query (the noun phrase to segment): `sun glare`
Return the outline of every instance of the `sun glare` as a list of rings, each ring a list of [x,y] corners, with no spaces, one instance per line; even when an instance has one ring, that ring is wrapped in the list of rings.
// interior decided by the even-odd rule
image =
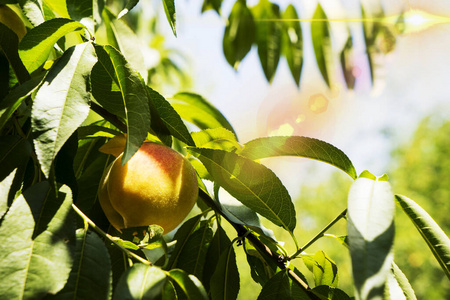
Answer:
[[[434,15],[421,10],[411,9],[404,14],[405,28],[405,33],[413,33],[420,32],[426,30],[435,25],[445,23],[450,23],[450,18],[448,17]]]

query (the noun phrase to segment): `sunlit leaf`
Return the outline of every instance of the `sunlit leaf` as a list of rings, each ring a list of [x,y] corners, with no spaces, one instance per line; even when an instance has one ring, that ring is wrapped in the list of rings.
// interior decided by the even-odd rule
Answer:
[[[323,285],[327,285],[331,287],[338,287],[338,272],[336,264],[322,251],[318,251],[313,255],[301,255],[303,261],[307,267],[313,274],[316,286]]]
[[[185,120],[196,125],[201,129],[223,127],[236,134],[233,128],[226,118],[222,114],[220,111],[204,98],[197,94],[184,92],[175,94],[169,101],[180,116]]]
[[[48,178],[51,166],[55,157],[63,145],[76,129],[88,116],[90,96],[87,78],[96,60],[94,49],[91,43],[83,43],[70,48],[64,54],[51,69],[37,93],[32,108],[32,125],[34,141],[37,156],[41,165],[42,170]]]
[[[281,53],[282,27],[281,22],[277,21],[280,19],[279,5],[272,3],[268,0],[260,0],[256,6],[252,8],[252,12],[255,19],[257,20],[256,25],[256,42],[258,49],[258,54],[266,79],[271,82],[275,74],[277,68]]]
[[[43,5],[42,1],[41,1],[19,0],[18,2],[24,14],[33,26],[37,26],[45,21],[44,16],[43,10]]]
[[[114,295],[113,299],[131,299],[150,300],[157,299],[161,294],[167,279],[165,273],[160,268],[139,263],[136,263],[122,275],[117,285],[114,290]]]
[[[191,136],[186,126],[183,122],[181,118],[175,110],[165,98],[157,92],[150,88],[148,88],[150,101],[154,108],[157,112],[162,121],[172,135],[181,141],[188,145],[193,146],[195,145],[194,141]]]
[[[176,20],[175,1],[173,0],[163,0],[163,3],[164,9],[167,19],[174,34],[176,37]]]
[[[17,35],[8,27],[2,23],[0,23],[0,53],[4,54],[12,68],[19,82],[23,83],[29,80],[30,76],[27,70],[21,60],[18,53],[18,49],[19,41]]]
[[[365,171],[352,185],[348,197],[348,225],[347,225],[349,249],[351,254],[353,275],[357,299],[382,299],[385,285],[392,261],[393,257],[392,248],[394,236],[394,218],[395,208],[394,197],[389,182],[385,181],[385,175],[375,180],[367,177],[374,177],[369,172]]]
[[[69,18],[69,16],[67,8],[67,3],[71,1],[77,1],[75,0],[62,0],[64,1],[58,0],[60,1],[49,0],[37,1],[33,0],[29,2],[44,2],[44,8],[46,4],[51,10],[55,12],[59,15],[64,18]],[[81,0],[84,1],[86,0]]]
[[[113,129],[98,125],[89,125],[85,126],[80,126],[78,129],[78,135],[79,139],[85,139],[102,137],[111,138],[121,134],[120,132]]]
[[[188,151],[199,159],[205,166],[215,181],[234,197],[253,210],[277,225],[283,227],[287,230],[292,231],[295,227],[296,223],[295,210],[288,192],[276,175],[271,170],[260,164],[239,155],[221,150],[188,147]]]
[[[224,55],[227,61],[233,68],[237,69],[240,63],[250,50],[255,38],[256,29],[252,14],[248,8],[245,1],[241,0],[237,0],[234,4],[229,16],[223,39],[223,47]]]
[[[51,190],[47,182],[41,182],[28,190],[15,200],[2,222],[0,229],[0,287],[3,299],[25,299],[40,298],[48,294],[54,294],[63,288],[71,270],[75,248],[75,217],[71,206],[72,200],[70,189],[64,185],[56,195],[55,191]]]
[[[311,36],[315,55],[317,64],[321,74],[327,85],[331,88],[332,84],[333,64],[331,39],[330,35],[329,24],[327,17],[322,7],[319,2],[316,8],[313,18],[318,21],[311,21]]]
[[[125,116],[127,123],[127,140],[125,150],[121,162],[123,166],[134,154],[139,149],[147,135],[151,125],[151,119],[146,88],[139,74],[130,67],[125,58],[120,52],[111,46],[96,46],[96,51],[98,58],[98,63],[94,66],[92,75],[93,95],[106,109],[114,113],[123,107],[122,115]],[[120,99],[118,96],[110,100],[111,90],[104,89],[96,90],[95,87],[99,88],[98,83],[104,80],[113,82],[118,89],[114,95],[120,95]],[[94,78],[94,70],[96,74]]]
[[[207,300],[208,297],[204,288],[201,282],[194,276],[188,274],[181,270],[177,269],[173,269],[169,271],[168,276],[174,282],[181,288],[188,300]]]
[[[260,300],[285,299],[293,299],[304,300],[311,299],[289,276],[287,270],[282,270],[274,275],[264,286],[262,290],[257,299]]]
[[[268,137],[255,139],[250,141],[245,144],[243,150],[239,154],[253,160],[269,157],[278,156],[296,156],[314,159],[317,160],[328,163],[342,170],[355,179],[356,177],[356,172],[352,163],[346,155],[342,151],[330,144],[317,139],[299,136],[284,137],[278,136],[276,137]]]
[[[201,148],[220,149],[230,151],[242,148],[237,141],[235,135],[230,131],[224,128],[220,127],[218,128],[210,129],[206,129],[202,131],[198,132],[193,132],[192,137],[194,140],[196,146]]]
[[[41,67],[47,59],[55,43],[61,38],[67,34],[74,31],[80,30],[86,28],[80,23],[72,20],[59,18],[47,21],[30,30],[22,40],[19,45],[19,54],[21,59],[27,70],[31,73]],[[42,38],[44,35],[45,39]]]
[[[394,294],[390,293],[390,298],[393,300],[403,299],[410,300],[415,300],[417,299],[415,295],[414,291],[406,276],[394,262],[392,262],[391,270],[390,275],[388,282],[389,290],[391,290],[390,286],[393,285],[400,290],[400,294]]]
[[[313,295],[314,294],[320,298],[318,299],[329,300],[352,300],[355,298],[349,296],[343,291],[337,288],[332,287],[327,285],[323,285],[319,286],[316,286],[316,287],[312,289]]]
[[[55,297],[55,299],[74,299],[93,300],[110,299],[110,295],[112,291],[111,283],[112,281],[111,264],[109,255],[104,243],[99,236],[91,231],[86,231],[83,229],[78,229],[76,233],[76,249],[73,267],[68,280],[65,286]],[[49,299],[53,299],[51,296]]]
[[[133,69],[134,68],[146,82],[147,76],[147,70],[141,48],[141,40],[136,36],[135,32],[131,29],[129,27],[123,19],[117,19],[115,15],[108,9],[104,9],[103,14],[103,18],[105,22],[108,39],[109,44],[119,50]]]
[[[450,239],[428,213],[416,203],[412,200],[402,195],[396,195],[396,201],[411,220],[416,228],[422,236],[438,262],[446,275],[450,280]]]
[[[294,6],[291,3],[286,9],[282,16],[283,22],[283,45],[282,50],[285,56],[290,70],[294,80],[299,87],[301,72],[303,64],[303,39],[301,25],[298,19],[299,18]]]
[[[221,253],[215,270],[213,274],[210,278],[211,296],[212,300],[229,300],[236,299],[240,288],[240,281],[239,274],[236,263],[236,255],[233,247],[231,243],[226,250]]]
[[[44,77],[39,76],[31,79],[16,87],[10,91],[8,95],[0,102],[0,129],[2,129],[5,124],[25,99],[33,93],[37,88],[43,80]]]

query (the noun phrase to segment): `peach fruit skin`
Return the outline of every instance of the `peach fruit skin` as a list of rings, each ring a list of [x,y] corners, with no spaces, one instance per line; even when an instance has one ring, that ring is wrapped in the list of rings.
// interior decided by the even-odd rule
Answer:
[[[164,233],[168,233],[177,227],[186,217],[196,202],[198,195],[198,186],[195,170],[186,158],[174,150],[166,146],[147,141],[125,165],[121,166],[122,154],[115,159],[105,172],[101,181],[98,194],[100,203],[110,223],[118,230],[129,227],[146,226],[154,224],[160,225],[164,229]]]

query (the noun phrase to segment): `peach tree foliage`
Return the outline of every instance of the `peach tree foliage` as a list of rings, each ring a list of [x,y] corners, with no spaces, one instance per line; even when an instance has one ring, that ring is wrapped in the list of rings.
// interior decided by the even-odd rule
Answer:
[[[241,143],[231,123],[208,101],[196,93],[180,92],[167,99],[152,86],[133,29],[123,20],[138,1],[128,1],[124,9],[117,14],[102,1],[4,1],[0,3],[12,5],[27,19],[28,32],[20,41],[12,28],[0,23],[1,74],[2,96],[0,100],[0,295],[5,299],[77,298],[82,299],[236,299],[240,288],[240,275],[236,263],[236,252],[246,255],[252,279],[263,287],[257,299],[350,299],[349,294],[359,299],[393,299],[399,295],[405,299],[415,299],[414,291],[393,259],[394,217],[395,204],[408,215],[446,274],[450,279],[450,241],[433,219],[410,198],[392,193],[387,176],[376,177],[366,170],[359,174],[345,153],[325,141],[300,136],[282,137],[264,137]],[[199,195],[195,212],[174,234],[166,235],[158,225],[114,231],[109,224],[97,202],[97,190],[103,172],[113,157],[98,150],[109,140],[125,132],[126,140],[122,163],[126,163],[147,139],[172,147],[187,156],[196,170],[199,184]],[[327,163],[347,174],[354,180],[348,196],[348,207],[310,241],[302,241],[297,228],[296,207],[280,179],[258,160],[278,156],[296,156]],[[277,4],[262,0],[254,7],[247,8],[245,1],[239,0],[234,4],[224,35],[224,55],[235,68],[256,42],[260,58],[277,58],[284,52],[297,84],[300,78],[301,40],[290,40],[289,48],[274,49],[283,39],[283,23],[301,37],[301,29],[294,6],[289,6],[282,15]],[[308,253],[307,249],[338,221],[347,222],[347,232],[336,238],[336,247],[348,248],[352,263],[354,291],[340,290],[338,267],[325,252]],[[324,64],[329,37],[327,21],[312,25],[316,61],[325,80],[329,84],[328,67]],[[290,233],[291,240],[277,241],[270,230],[261,225],[261,217]],[[173,0],[162,0],[169,24],[175,33],[175,4]],[[275,73],[277,61],[261,59],[265,76],[270,80]],[[253,18],[279,18],[283,16],[290,22],[258,25],[249,21]],[[294,258],[302,260],[313,277],[309,280],[291,263]],[[225,190],[237,201],[232,205],[220,199],[220,190]],[[220,13],[220,0],[205,0],[204,9],[211,7]],[[326,19],[325,11],[318,5],[315,15],[321,20]],[[293,244],[296,250],[291,254],[283,247],[284,243]],[[376,30],[365,28],[366,37],[370,40]],[[248,41],[241,26],[255,37]],[[234,231],[224,230],[224,224],[230,224]]]

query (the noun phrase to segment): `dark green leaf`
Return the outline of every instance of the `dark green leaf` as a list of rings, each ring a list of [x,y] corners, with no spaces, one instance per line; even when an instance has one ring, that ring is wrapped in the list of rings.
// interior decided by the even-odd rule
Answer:
[[[235,1],[235,3],[229,16],[223,39],[223,49],[226,60],[233,68],[237,69],[239,64],[251,49],[251,47],[255,39],[255,35],[256,29],[252,14],[246,5],[246,2],[242,0]]]
[[[323,285],[327,285],[334,288],[338,287],[338,272],[336,264],[322,251],[318,251],[313,255],[301,255],[303,261],[308,268],[313,274],[316,286]]]
[[[354,88],[355,84],[356,78],[354,74],[353,50],[353,40],[351,35],[349,33],[349,36],[340,55],[340,58],[341,66],[346,84],[348,89],[352,90]]]
[[[262,290],[257,299],[260,300],[286,299],[290,299],[307,300],[311,299],[296,283],[292,281],[288,274],[287,270],[282,270],[273,276],[264,286]]]
[[[175,110],[165,98],[157,92],[150,88],[148,88],[150,101],[152,105],[157,112],[162,121],[171,134],[178,139],[186,144],[190,146],[194,146],[195,144],[186,126],[183,122],[181,118]]]
[[[133,8],[138,4],[139,0],[128,0],[123,10],[118,14],[118,18],[120,18],[126,14]]]
[[[264,255],[256,248],[247,241],[244,241],[244,248],[246,255],[247,261],[251,269],[251,275],[254,281],[258,283],[263,286],[274,276],[278,267],[271,259],[266,260]]]
[[[104,76],[95,78],[96,83],[104,79],[110,82],[112,80],[119,89],[121,98],[115,96],[116,103],[111,102],[110,93],[103,93],[104,90],[93,92],[94,97],[108,110],[115,112],[118,107],[124,107],[123,115],[125,115],[127,122],[127,140],[125,150],[121,162],[123,166],[134,154],[142,144],[146,137],[151,125],[151,119],[147,95],[146,87],[138,73],[132,69],[130,67],[123,55],[110,45],[101,47],[96,45],[96,50],[98,58],[98,63],[94,66],[93,73],[97,67],[99,69],[103,67],[104,70],[98,74]],[[93,83],[93,88],[97,85]],[[94,73],[92,79],[94,82]]]
[[[220,149],[228,151],[234,151],[241,148],[241,147],[237,141],[235,135],[230,131],[222,127],[211,129],[206,129],[202,131],[198,132],[193,132],[192,137],[194,140],[196,146],[201,148]]]
[[[0,288],[3,299],[34,299],[44,297],[47,293],[54,294],[63,288],[69,276],[72,266],[75,247],[75,217],[71,206],[72,202],[70,190],[67,186],[63,186],[56,196],[56,192],[50,189],[47,182],[41,182],[28,190],[14,201],[4,219],[0,228]]]
[[[268,157],[279,156],[296,156],[309,158],[328,163],[344,171],[354,179],[356,178],[356,172],[352,163],[346,155],[342,151],[330,144],[320,140],[311,138],[298,136],[284,137],[279,136],[277,137],[268,137],[255,139],[244,144],[244,148],[239,154],[254,160]]]
[[[18,53],[18,49],[19,41],[17,35],[8,27],[2,23],[0,23],[0,49],[4,54],[8,60],[9,64],[11,65],[15,75],[20,83],[24,83],[30,79],[30,76],[28,72],[20,58]]]
[[[205,99],[199,95],[196,94],[183,92],[184,93],[177,93],[169,100],[172,106],[183,119],[192,123],[202,129],[223,127],[231,131],[237,136],[236,133],[231,125],[218,109]]]
[[[253,15],[258,22],[256,24],[256,42],[258,49],[258,53],[260,60],[266,79],[271,82],[275,74],[281,53],[282,27],[281,22],[279,22],[280,17],[279,6],[270,2],[269,0],[260,0],[259,2],[252,10]]]
[[[394,236],[394,218],[395,208],[394,197],[391,191],[390,185],[382,176],[380,180],[369,179],[367,175],[360,177],[352,184],[348,198],[348,222],[347,227],[349,248],[351,256],[352,262],[353,277],[355,285],[356,293],[361,299],[368,299],[374,297],[383,297],[384,289],[387,278],[393,258],[392,248]]]
[[[231,300],[236,299],[240,288],[240,283],[239,274],[236,263],[236,257],[234,249],[231,243],[226,250],[220,255],[216,268],[213,274],[210,279],[211,295],[212,300]]]
[[[314,294],[320,297],[320,299],[329,300],[351,300],[355,298],[351,298],[343,291],[337,288],[331,287],[327,285],[322,285],[320,286],[316,286],[316,287],[312,289],[313,295]]]
[[[70,48],[63,55],[51,69],[37,93],[32,108],[32,127],[36,152],[38,158],[45,176],[49,176],[51,166],[57,154],[63,145],[76,129],[88,116],[90,96],[87,78],[90,73],[92,68],[96,61],[94,49],[91,43],[83,43]]]
[[[285,56],[290,70],[295,82],[299,87],[301,72],[303,64],[303,39],[301,25],[298,19],[299,18],[294,6],[291,3],[286,9],[282,16],[284,33],[283,36],[283,52]]]
[[[446,275],[450,280],[450,239],[428,213],[412,200],[402,195],[396,195],[396,201],[411,220],[416,228],[422,236]]]
[[[311,26],[311,36],[315,55],[317,64],[322,76],[326,83],[331,89],[332,85],[333,64],[332,50],[331,39],[330,35],[329,24],[327,17],[321,5],[319,3],[312,18],[316,21],[312,21]]]
[[[93,6],[101,1],[95,0],[65,0],[68,14],[69,14],[71,19],[77,21],[83,21],[84,24],[89,23],[89,25],[87,25],[93,34],[94,30],[92,20],[93,22]]]
[[[176,20],[175,1],[173,0],[163,0],[164,9],[167,19],[174,34],[176,37]]]
[[[295,210],[288,192],[276,175],[271,170],[260,164],[236,154],[219,150],[189,147],[188,151],[199,159],[205,166],[215,181],[234,197],[253,210],[277,225],[283,227],[287,230],[292,231],[295,227],[296,223]]]
[[[177,253],[177,259],[176,264],[172,264],[172,268],[176,267],[185,271],[190,274],[194,275],[201,280],[203,274],[207,251],[210,243],[213,237],[213,231],[211,225],[209,221],[201,221],[198,227],[193,231],[192,230],[190,234],[186,241],[184,241],[184,245],[181,251]]]
[[[41,83],[44,77],[39,76],[31,79],[18,86],[11,90],[7,96],[0,102],[0,129],[2,129],[5,124],[25,99],[33,93]]]
[[[168,274],[171,280],[175,282],[182,290],[186,296],[190,300],[203,300],[201,299],[207,300],[208,297],[204,288],[200,281],[194,276],[188,274],[181,270],[177,269],[172,269]]]
[[[30,30],[22,40],[19,45],[19,54],[21,59],[27,70],[31,73],[41,67],[47,59],[54,45],[57,41],[68,33],[86,28],[81,23],[67,19],[58,18],[50,20]]]
[[[209,280],[214,273],[216,269],[220,256],[231,246],[231,242],[223,228],[219,225],[216,231],[212,240],[211,241],[206,255],[205,264],[206,267],[203,270],[203,275],[202,278],[206,279],[203,280],[206,290],[209,291],[210,287],[210,280]]]
[[[112,279],[111,264],[109,255],[103,241],[96,234],[91,231],[86,231],[83,229],[78,229],[76,233],[77,238],[74,264],[68,280],[64,288],[54,297],[48,297],[48,299],[65,299],[96,300],[109,299],[112,291],[111,283]]]
[[[122,300],[122,299],[151,300],[156,299],[161,296],[162,291],[167,279],[165,273],[160,268],[139,263],[136,263],[122,275],[114,291],[114,295],[113,299]]]
[[[58,153],[55,160],[55,172],[56,182],[67,185],[72,189],[73,199],[77,199],[78,193],[78,187],[76,178],[73,166],[74,160],[78,147],[78,137],[76,130],[69,138]]]

